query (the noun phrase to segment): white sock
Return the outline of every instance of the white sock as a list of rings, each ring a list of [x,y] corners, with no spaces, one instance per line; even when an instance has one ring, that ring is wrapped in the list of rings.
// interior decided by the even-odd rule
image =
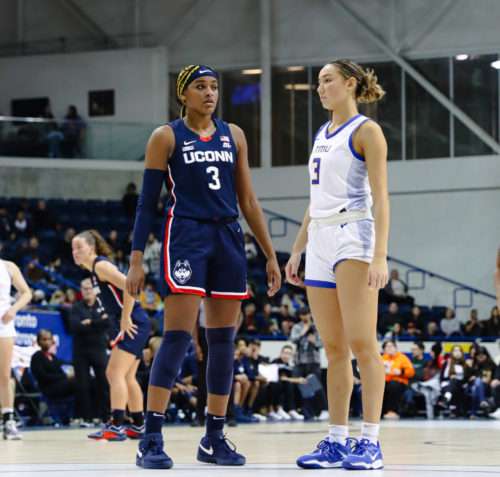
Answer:
[[[346,439],[348,436],[348,426],[336,425],[329,425],[329,434],[328,438],[330,442],[336,442],[344,446],[346,445]]]
[[[366,422],[362,422],[360,441],[362,439],[368,439],[372,444],[377,445],[379,433],[379,429],[380,425],[378,424],[370,423]]]

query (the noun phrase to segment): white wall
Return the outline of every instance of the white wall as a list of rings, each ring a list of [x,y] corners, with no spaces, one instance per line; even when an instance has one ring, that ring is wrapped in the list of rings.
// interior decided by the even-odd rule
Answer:
[[[163,47],[153,49],[119,50],[81,53],[0,58],[0,111],[5,115],[10,115],[10,100],[19,98],[46,97],[50,99],[54,116],[59,117],[65,116],[68,105],[74,104],[85,119],[88,115],[88,92],[94,90],[115,89],[115,116],[98,118],[103,121],[157,123],[164,123],[167,117],[167,86],[166,51]]]

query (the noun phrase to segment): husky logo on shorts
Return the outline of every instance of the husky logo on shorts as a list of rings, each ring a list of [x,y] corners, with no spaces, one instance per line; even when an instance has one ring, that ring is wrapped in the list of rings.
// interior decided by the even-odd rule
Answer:
[[[175,265],[173,273],[176,279],[180,284],[184,284],[190,278],[192,274],[192,270],[190,264],[188,260],[183,260],[185,261],[178,260]]]

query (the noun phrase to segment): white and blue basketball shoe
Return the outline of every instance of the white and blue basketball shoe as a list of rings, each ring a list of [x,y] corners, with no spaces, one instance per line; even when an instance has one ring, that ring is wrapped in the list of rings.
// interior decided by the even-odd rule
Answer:
[[[350,443],[352,442],[351,450],[342,463],[342,467],[345,469],[356,470],[362,470],[379,469],[383,468],[383,460],[381,452],[380,443],[374,444],[367,439],[361,439],[358,441],[357,439],[349,438]]]
[[[315,469],[338,468],[342,467],[343,461],[349,453],[350,451],[349,447],[336,442],[330,442],[328,436],[324,440],[320,441],[316,448],[312,453],[301,456],[297,460],[297,466],[308,469]]]

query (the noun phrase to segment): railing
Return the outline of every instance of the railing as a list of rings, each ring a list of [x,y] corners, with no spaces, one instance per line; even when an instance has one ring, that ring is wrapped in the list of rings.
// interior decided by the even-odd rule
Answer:
[[[51,295],[52,293],[46,285],[31,281],[27,278],[26,273],[26,267],[29,262],[36,267],[44,271],[48,275],[54,277],[59,285],[60,286],[64,284],[78,291],[80,290],[80,287],[76,284],[60,275],[52,271],[38,262],[31,259],[26,256],[23,260],[22,272],[27,283],[36,289],[39,289],[45,292],[46,294]]]
[[[454,310],[461,308],[471,308],[474,304],[474,296],[477,295],[496,301],[496,297],[492,294],[478,289],[423,268],[417,266],[388,255],[388,261],[407,267],[406,276],[406,282],[410,290],[421,290],[425,288],[426,284],[426,277],[436,279],[453,286],[453,306]],[[270,232],[272,238],[282,238],[287,236],[288,232],[288,223],[300,227],[302,223],[267,209],[263,208],[264,213],[270,216],[267,221]],[[421,278],[419,285],[412,285],[412,279],[417,273]],[[465,293],[468,299],[464,304],[459,301],[459,295]],[[282,224],[281,230],[276,230],[278,224]]]
[[[80,122],[76,121],[72,123],[61,118],[50,119],[27,117],[0,116],[0,156],[51,158],[74,158],[139,161],[144,158],[145,148],[150,134],[159,125],[152,123],[120,122],[93,119]]]

